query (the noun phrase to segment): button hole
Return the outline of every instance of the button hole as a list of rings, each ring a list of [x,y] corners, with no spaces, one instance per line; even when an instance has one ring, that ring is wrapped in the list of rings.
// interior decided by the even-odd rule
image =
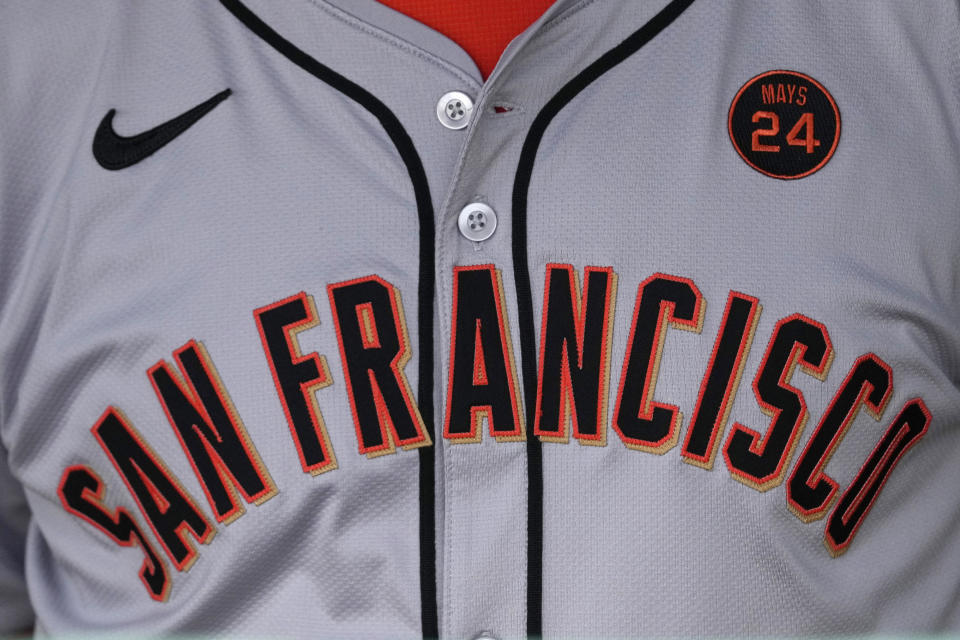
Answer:
[[[524,109],[518,104],[507,102],[494,102],[496,103],[491,103],[487,110],[490,113],[502,116],[510,114],[516,114],[523,113]]]

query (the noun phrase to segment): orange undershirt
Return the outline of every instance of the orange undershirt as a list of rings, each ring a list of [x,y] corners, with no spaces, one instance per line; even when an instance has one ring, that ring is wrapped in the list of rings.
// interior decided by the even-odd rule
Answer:
[[[555,0],[486,0],[480,1],[462,0],[379,0],[384,4],[442,33],[459,44],[474,60],[486,80],[509,42],[540,17]]]

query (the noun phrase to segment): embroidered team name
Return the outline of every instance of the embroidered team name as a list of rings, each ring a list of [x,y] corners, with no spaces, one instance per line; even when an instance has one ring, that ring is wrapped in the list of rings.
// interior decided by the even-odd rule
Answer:
[[[802,374],[824,382],[836,354],[826,326],[797,312],[777,320],[751,385],[758,407],[770,418],[766,425],[728,424],[762,309],[757,297],[730,291],[689,420],[657,385],[669,331],[702,334],[707,301],[692,279],[656,273],[636,286],[626,350],[610,412],[611,347],[618,279],[612,267],[586,267],[582,275],[570,264],[547,264],[545,274],[533,425],[525,423],[501,278],[494,264],[454,268],[451,331],[442,436],[453,444],[479,443],[484,437],[510,442],[535,436],[545,442],[605,446],[611,431],[625,448],[661,456],[679,445],[682,462],[710,471],[720,457],[731,478],[761,493],[784,485],[787,509],[804,524],[825,518],[824,544],[833,557],[845,553],[900,459],[928,430],[932,416],[921,398],[908,399],[895,414],[855,478],[844,489],[825,469],[861,410],[877,422],[883,419],[893,392],[893,369],[873,352],[860,355],[844,377],[801,452],[796,451],[810,416],[804,395],[792,380]],[[89,466],[74,464],[64,469],[58,491],[63,506],[123,547],[138,546],[145,557],[138,576],[152,598],[163,601],[171,591],[167,560],[179,571],[188,571],[217,530],[244,515],[247,505],[260,505],[279,493],[203,344],[192,339],[172,352],[172,363],[161,359],[145,373],[170,426],[205,495],[209,516],[118,407],[108,407],[91,429],[157,541],[156,547],[130,510],[105,506],[106,483]],[[405,372],[412,355],[400,292],[383,278],[371,275],[329,285],[326,290],[341,364],[338,379],[322,354],[302,352],[299,335],[320,325],[314,299],[303,291],[252,311],[283,416],[304,474],[329,474],[339,467],[322,412],[322,396],[339,379],[348,399],[359,455],[371,458],[432,445],[432,426],[425,425]],[[762,92],[779,101],[780,88]],[[788,101],[800,94],[782,89]]]

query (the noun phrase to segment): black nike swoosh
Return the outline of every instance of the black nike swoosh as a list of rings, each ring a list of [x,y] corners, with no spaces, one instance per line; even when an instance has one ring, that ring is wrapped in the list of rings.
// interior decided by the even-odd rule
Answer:
[[[116,109],[109,110],[100,123],[93,138],[93,154],[98,163],[104,168],[110,170],[119,170],[130,167],[153,154],[189,128],[224,100],[233,92],[228,88],[186,112],[154,128],[131,137],[122,136],[116,133],[112,124]]]

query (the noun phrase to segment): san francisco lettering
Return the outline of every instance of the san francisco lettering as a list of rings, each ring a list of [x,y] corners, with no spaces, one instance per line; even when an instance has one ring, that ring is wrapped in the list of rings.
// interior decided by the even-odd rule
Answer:
[[[834,558],[845,553],[902,456],[927,432],[932,417],[921,397],[910,398],[898,407],[854,479],[843,488],[825,469],[861,410],[880,423],[893,392],[893,369],[876,353],[859,354],[800,451],[801,435],[811,417],[803,394],[791,381],[799,374],[825,381],[836,354],[826,326],[798,312],[779,319],[768,338],[762,362],[752,377],[753,395],[770,423],[752,426],[729,420],[762,310],[758,297],[730,290],[690,417],[657,392],[657,384],[668,332],[702,333],[706,301],[692,279],[656,273],[637,285],[624,360],[610,410],[611,346],[618,279],[612,267],[586,267],[582,275],[570,264],[546,264],[539,342],[534,421],[526,425],[500,273],[493,264],[454,268],[448,375],[440,435],[451,443],[478,443],[486,436],[505,443],[535,437],[545,442],[606,446],[611,431],[625,448],[660,456],[679,446],[681,461],[708,471],[720,464],[738,482],[761,493],[785,484],[786,508],[804,524],[826,518],[822,542]],[[161,359],[145,373],[203,491],[208,509],[194,500],[123,412],[108,406],[90,430],[132,497],[148,529],[126,508],[109,509],[104,503],[105,481],[88,465],[71,465],[64,470],[57,490],[64,508],[124,547],[138,546],[144,557],[139,576],[150,597],[161,602],[168,597],[171,581],[167,561],[178,571],[187,571],[198,558],[197,544],[209,544],[218,530],[241,517],[249,505],[261,505],[280,491],[260,457],[203,344],[193,339],[172,351],[172,363]],[[405,372],[412,353],[399,291],[382,277],[367,275],[326,287],[338,348],[337,354],[303,353],[298,335],[319,325],[314,297],[301,291],[252,311],[286,426],[303,472],[314,476],[339,469],[317,394],[340,379],[349,401],[359,455],[372,458],[433,445]],[[803,93],[783,86],[769,89],[771,100],[803,100]],[[338,356],[341,368],[334,374],[326,359]]]

